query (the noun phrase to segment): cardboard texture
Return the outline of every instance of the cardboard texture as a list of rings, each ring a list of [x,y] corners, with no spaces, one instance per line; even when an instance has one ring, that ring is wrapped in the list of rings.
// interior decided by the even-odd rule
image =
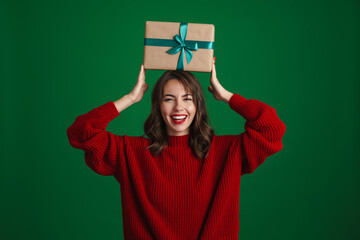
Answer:
[[[166,52],[173,47],[149,46],[144,45],[144,60],[143,64],[145,69],[170,70],[176,70],[180,54],[182,50],[175,54],[170,54]],[[146,21],[145,32],[145,38],[168,39],[173,40],[174,36],[178,34],[179,36],[180,23],[172,22],[166,22]],[[207,72],[211,72],[214,50],[212,49],[199,49],[196,51],[192,51],[193,56],[189,64],[187,62],[185,52],[184,53],[184,71]],[[214,35],[215,29],[213,24],[204,24],[188,23],[187,32],[185,40],[206,41],[214,42]]]

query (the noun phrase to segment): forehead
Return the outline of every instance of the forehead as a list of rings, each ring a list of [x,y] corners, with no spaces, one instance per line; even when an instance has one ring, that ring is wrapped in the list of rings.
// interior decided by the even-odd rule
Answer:
[[[165,84],[163,90],[163,94],[181,95],[186,93],[190,93],[181,82],[176,79],[169,79]]]

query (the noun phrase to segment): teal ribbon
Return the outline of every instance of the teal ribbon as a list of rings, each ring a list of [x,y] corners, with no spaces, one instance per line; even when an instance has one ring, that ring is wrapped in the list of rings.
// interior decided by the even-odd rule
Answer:
[[[186,56],[187,64],[189,64],[191,60],[193,55],[192,51],[196,51],[200,48],[205,49],[214,49],[214,42],[204,41],[193,41],[185,40],[187,32],[187,28],[188,24],[186,23],[180,23],[180,37],[178,34],[173,37],[174,40],[166,39],[144,38],[144,45],[151,46],[173,47],[166,53],[172,54],[176,54],[181,51],[178,61],[177,70],[184,70],[184,50]]]
[[[180,26],[180,37],[178,34],[174,36],[174,40],[179,44],[166,52],[172,54],[176,54],[180,51],[181,51],[178,62],[177,66],[177,70],[183,70],[184,68],[184,49],[186,54],[187,64],[189,64],[191,60],[193,55],[191,51],[191,50],[196,51],[198,50],[198,46],[197,43],[185,43],[185,40],[187,32],[187,23],[181,23]]]

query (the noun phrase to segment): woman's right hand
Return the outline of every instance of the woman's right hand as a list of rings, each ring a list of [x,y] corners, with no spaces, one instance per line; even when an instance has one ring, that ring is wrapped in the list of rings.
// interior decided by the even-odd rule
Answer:
[[[144,94],[147,90],[149,86],[145,82],[145,75],[146,69],[145,71],[144,67],[142,63],[141,68],[138,77],[137,83],[130,93],[128,94],[133,102],[134,103],[140,102],[144,95]]]

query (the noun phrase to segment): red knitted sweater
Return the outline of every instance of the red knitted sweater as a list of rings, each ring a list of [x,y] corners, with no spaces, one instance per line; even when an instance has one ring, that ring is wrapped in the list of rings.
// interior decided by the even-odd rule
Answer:
[[[239,227],[239,210],[240,176],[254,171],[266,158],[282,149],[282,137],[285,132],[285,124],[278,118],[275,109],[255,99],[247,99],[235,93],[229,101],[230,107],[247,120],[245,124],[245,132],[239,135],[214,136],[208,157],[204,160],[199,160],[192,154],[191,149],[188,145],[188,135],[182,136],[168,136],[169,143],[165,150],[158,156],[152,156],[149,150],[144,148],[149,144],[148,138],[115,135],[105,130],[109,122],[120,114],[112,101],[76,118],[75,122],[68,128],[67,133],[71,146],[84,150],[86,164],[97,173],[103,175],[113,175],[120,184],[122,208],[124,239],[140,239],[238,239]]]

